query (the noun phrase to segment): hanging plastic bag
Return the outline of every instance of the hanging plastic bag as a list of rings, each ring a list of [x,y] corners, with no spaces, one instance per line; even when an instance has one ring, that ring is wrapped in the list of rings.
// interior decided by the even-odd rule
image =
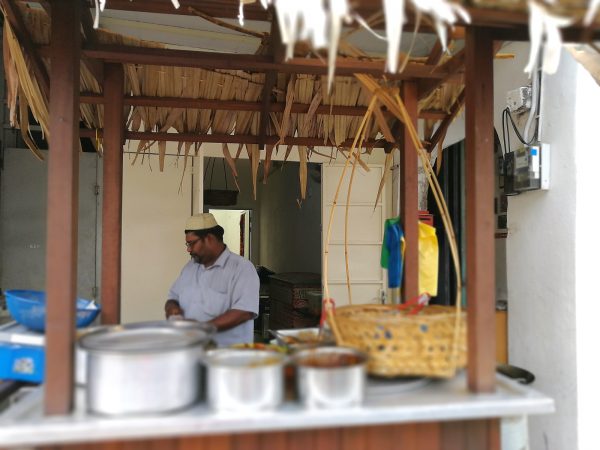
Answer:
[[[438,285],[439,249],[435,228],[431,226],[419,221],[418,233],[419,247],[419,294],[427,293],[431,296],[436,296]],[[400,225],[400,219],[398,217],[385,220],[384,235],[381,256],[381,267],[388,269],[388,287],[392,289],[399,288],[402,283],[405,246],[406,245],[403,231]]]

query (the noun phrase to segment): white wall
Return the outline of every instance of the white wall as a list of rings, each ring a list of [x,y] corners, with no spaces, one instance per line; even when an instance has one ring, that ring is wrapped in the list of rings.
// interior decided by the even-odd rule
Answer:
[[[598,105],[600,105],[600,88],[582,67],[578,67],[574,80],[577,86],[574,122],[576,188],[575,260],[576,276],[575,299],[577,370],[577,410],[579,450],[594,450],[598,448],[597,423],[600,388],[597,369],[598,347],[600,340],[600,327],[597,320],[600,315],[600,305],[598,301],[598,259],[600,255],[600,235],[598,231],[597,211],[598,199],[598,170],[600,166],[600,150],[597,137],[598,125]],[[571,57],[563,55],[563,62]]]
[[[122,281],[121,296],[122,300],[121,313],[123,323],[164,319],[164,306],[168,291],[183,266],[190,259],[185,247],[184,227],[186,219],[192,214],[192,168],[189,160],[181,192],[179,188],[183,170],[183,160],[173,156],[166,156],[164,172],[160,173],[156,154],[144,160],[138,159],[135,165],[131,165],[132,155],[124,155],[123,191]],[[176,146],[168,145],[168,153],[176,153]],[[130,148],[135,149],[133,142]]]
[[[532,416],[529,421],[531,449],[577,449],[576,368],[575,361],[575,287],[576,173],[574,149],[576,145],[575,104],[577,65],[567,53],[563,53],[558,73],[545,78],[543,86],[542,127],[542,140],[551,144],[552,151],[551,172],[551,189],[547,191],[533,191],[509,198],[508,211],[507,269],[509,317],[509,363],[531,370],[536,376],[534,387],[556,399],[557,413],[550,415]],[[517,53],[516,68],[496,73],[496,93],[516,88],[523,82],[523,76],[519,72],[524,65],[528,44],[514,44],[509,47]],[[498,61],[495,68],[499,69],[507,63]]]

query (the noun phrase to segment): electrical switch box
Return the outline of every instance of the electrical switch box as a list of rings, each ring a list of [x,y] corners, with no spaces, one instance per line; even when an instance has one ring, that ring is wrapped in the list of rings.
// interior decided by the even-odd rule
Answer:
[[[505,180],[504,187],[506,195],[512,195],[526,191],[541,189],[545,190],[549,189],[549,180],[550,172],[549,168],[550,152],[550,148],[549,144],[538,144],[528,146],[524,146],[516,150],[505,155]]]
[[[511,112],[522,112],[527,110],[531,108],[531,98],[532,96],[531,87],[527,86],[525,87],[521,87],[508,92],[507,95],[507,106]]]

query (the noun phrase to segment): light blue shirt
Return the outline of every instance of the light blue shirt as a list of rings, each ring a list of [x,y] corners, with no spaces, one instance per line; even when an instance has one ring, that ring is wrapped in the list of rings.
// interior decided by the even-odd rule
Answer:
[[[225,249],[214,264],[207,268],[191,259],[183,268],[179,276],[170,289],[168,299],[177,300],[184,312],[184,317],[204,322],[209,321],[232,309],[236,309],[253,313],[254,317],[258,316],[259,298],[259,279],[254,265],[250,261]],[[237,343],[249,343],[253,341],[253,333],[254,325],[253,320],[249,320],[236,327],[216,334],[215,340],[219,346],[225,346]]]

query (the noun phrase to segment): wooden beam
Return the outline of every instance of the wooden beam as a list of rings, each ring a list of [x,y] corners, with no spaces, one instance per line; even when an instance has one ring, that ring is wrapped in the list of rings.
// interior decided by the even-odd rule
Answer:
[[[93,26],[93,19],[89,8],[82,8],[82,23],[83,41],[88,44],[93,45],[98,43],[96,32]],[[104,78],[103,70],[104,66],[100,61],[86,57],[82,57],[82,62],[94,77],[100,86],[102,85]]]
[[[272,93],[277,81],[277,71],[270,70],[266,72],[264,85],[262,91],[262,102],[259,126],[259,144],[261,150],[265,149],[265,137],[267,133],[267,128],[270,118],[270,105],[272,101]],[[281,40],[279,26],[276,15],[274,13],[271,25],[268,47],[268,54],[274,63],[280,64],[283,63],[285,55],[285,48]]]
[[[81,2],[68,0],[57,0],[52,3],[51,18],[51,93],[49,110],[50,120],[50,146],[48,165],[46,280],[47,302],[46,333],[46,362],[44,406],[46,414],[69,414],[73,405],[74,344],[75,332],[75,301],[77,294],[78,187],[79,175],[79,138],[78,133],[79,111],[79,69]]]
[[[1,5],[16,37],[23,49],[26,58],[30,61],[32,70],[35,78],[45,98],[49,99],[50,83],[47,72],[35,45],[32,40],[18,8],[13,0],[0,0]]]
[[[492,31],[474,27],[467,29],[465,45],[466,69],[465,75],[466,129],[465,167],[466,179],[466,282],[468,337],[468,385],[472,392],[493,392],[495,385],[495,273],[494,213],[493,209],[494,193],[493,100],[493,48]]]
[[[400,126],[402,141],[400,152],[400,213],[406,244],[404,259],[404,273],[402,287],[402,297],[403,301],[413,298],[419,294],[419,284],[418,275],[419,271],[418,250],[418,155],[407,128],[402,123]],[[417,126],[418,101],[417,96],[417,84],[413,82],[404,82],[401,88],[403,100],[416,130]]]
[[[85,56],[102,60],[106,62],[191,67],[207,69],[242,70],[254,72],[265,72],[270,70],[287,73],[300,73],[318,75],[326,75],[328,68],[326,62],[315,58],[292,58],[284,63],[276,63],[267,55],[230,54],[145,47],[135,47],[119,45],[99,45],[86,47],[82,52]],[[385,72],[384,61],[367,61],[354,58],[338,58],[336,62],[336,75],[343,76],[349,76],[355,73],[364,73],[379,77],[385,76],[389,79],[406,79],[429,78],[438,80],[449,78],[445,65],[436,68],[428,65],[413,63],[409,63],[403,72],[398,74],[390,74]]]
[[[435,43],[431,50],[426,62],[426,64],[434,66],[437,66],[441,60],[441,59],[443,55],[443,50],[441,42],[439,38],[438,38]]]
[[[103,165],[102,239],[101,294],[102,307],[101,318],[102,324],[120,324],[121,296],[121,265],[122,219],[123,149],[125,122],[123,109],[124,74],[122,64],[107,64],[105,68],[104,92],[106,97],[103,145],[104,152]]]
[[[464,89],[463,89],[453,104],[448,115],[443,119],[441,123],[436,130],[427,146],[427,149],[430,153],[440,141],[444,137],[446,133],[448,128],[458,113],[461,109],[464,103],[465,97]]]
[[[434,69],[434,71],[444,72],[444,76],[435,80],[423,80],[419,82],[418,91],[418,99],[420,100],[427,97],[429,95],[436,89],[447,81],[452,76],[464,67],[464,49],[462,49],[451,58],[443,64]]]
[[[185,142],[213,143],[254,144],[259,144],[259,137],[252,135],[203,134],[193,133],[142,132],[125,131],[124,138],[134,140]],[[319,146],[332,147],[336,146],[330,141],[325,144],[323,138],[303,137],[286,137],[286,145],[300,145],[310,147],[315,147]],[[369,140],[364,142],[364,148],[383,148],[384,140]],[[90,129],[80,129],[80,137],[96,138],[96,130]],[[272,145],[276,144],[278,140],[278,136],[265,136],[265,145]],[[341,143],[340,148],[350,147],[353,143],[353,139],[348,139]],[[103,130],[98,130],[98,136],[103,136]]]
[[[262,151],[265,147],[265,139],[267,131],[267,126],[270,119],[269,112],[273,88],[276,83],[277,73],[273,71],[266,72],[266,74],[262,92],[262,102],[260,114],[259,131],[259,146]]]
[[[154,107],[225,110],[246,111],[261,111],[262,102],[253,102],[232,100],[205,99],[173,97],[139,96],[124,96],[124,105]],[[318,105],[316,114],[330,115],[363,116],[366,112],[367,108],[363,106],[342,106]],[[80,103],[103,104],[104,100],[103,95],[83,91],[80,95]],[[421,110],[418,118],[427,119],[443,120],[448,114],[443,110]],[[306,104],[294,103],[291,109],[291,113],[307,113],[310,105]],[[269,112],[283,112],[285,108],[285,103],[269,103]]]
[[[217,18],[237,19],[239,6],[239,0],[187,0],[181,3],[181,7],[176,10],[170,1],[160,0],[145,0],[141,1],[121,0],[111,0],[107,2],[106,10],[118,10],[153,13],[179,15],[196,15],[187,8],[192,7],[210,16]],[[269,12],[263,8],[259,2],[244,5],[244,16],[246,20],[270,21]]]

